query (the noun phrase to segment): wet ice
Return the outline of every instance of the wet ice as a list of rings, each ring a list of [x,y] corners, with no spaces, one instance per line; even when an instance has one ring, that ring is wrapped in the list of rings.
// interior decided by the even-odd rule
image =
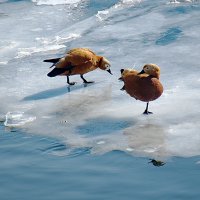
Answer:
[[[199,33],[199,1],[180,1],[176,3],[169,1],[112,1],[111,6],[100,5],[98,12],[90,11],[86,4],[90,1],[60,1],[61,5],[48,6],[43,4],[56,4],[55,1],[36,1],[30,2],[22,1],[9,4],[5,2],[1,4],[0,13],[0,24],[4,24],[4,32],[1,32],[0,79],[0,114],[5,117],[7,113],[23,112],[28,116],[36,117],[34,121],[26,124],[25,132],[34,134],[49,135],[62,139],[65,148],[51,148],[54,153],[63,155],[85,149],[90,153],[100,154],[115,150],[121,150],[133,155],[145,156],[157,158],[175,156],[189,156],[200,155],[199,142],[199,114],[198,105],[200,100],[199,89]],[[70,77],[78,84],[68,88],[65,77],[48,78],[46,75],[49,71],[48,65],[41,61],[54,56],[62,56],[68,49],[80,46],[87,47],[108,58],[112,65],[113,76],[99,70],[86,74],[89,79],[93,80],[97,83],[86,86],[82,84],[79,76]],[[150,109],[154,112],[153,116],[145,117],[141,115],[145,107],[145,103],[134,100],[120,90],[122,83],[118,81],[121,68],[135,68],[139,71],[144,63],[157,63],[161,68],[161,80],[165,89],[164,93],[160,99],[150,103]],[[12,14],[8,11],[13,8]],[[24,129],[23,125],[19,128]]]

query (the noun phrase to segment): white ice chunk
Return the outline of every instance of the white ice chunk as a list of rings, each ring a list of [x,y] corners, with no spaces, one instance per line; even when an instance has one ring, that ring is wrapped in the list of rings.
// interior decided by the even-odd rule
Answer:
[[[38,53],[51,51],[55,51],[66,47],[65,45],[48,45],[50,46],[38,47],[40,48],[35,47],[27,48],[19,48],[18,51],[17,56],[14,58],[23,58],[27,56],[29,56],[35,53]]]
[[[38,5],[52,5],[67,4],[76,4],[82,1],[80,0],[32,0],[32,2],[36,3]]]
[[[33,121],[37,118],[35,116],[31,116],[26,114],[24,114],[24,112],[17,111],[15,112],[8,112],[6,115],[6,119],[4,123],[5,126],[10,127],[16,127],[25,125],[25,124]]]
[[[97,143],[98,145],[105,144],[105,141],[98,141]]]
[[[131,148],[126,148],[126,150],[129,152],[131,152],[135,149]]]

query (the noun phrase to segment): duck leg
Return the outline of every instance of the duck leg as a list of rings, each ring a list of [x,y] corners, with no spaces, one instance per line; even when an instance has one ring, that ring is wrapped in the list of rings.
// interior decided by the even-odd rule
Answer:
[[[153,113],[148,111],[148,108],[149,102],[147,102],[146,108],[144,112],[142,113],[144,114],[148,114],[146,115],[150,114],[154,114]]]
[[[94,83],[94,81],[88,81],[82,76],[84,75],[80,75],[80,76],[84,83],[89,84],[90,83]]]
[[[67,76],[67,83],[70,85],[74,85],[76,83],[74,82],[70,82],[69,80],[69,76]]]

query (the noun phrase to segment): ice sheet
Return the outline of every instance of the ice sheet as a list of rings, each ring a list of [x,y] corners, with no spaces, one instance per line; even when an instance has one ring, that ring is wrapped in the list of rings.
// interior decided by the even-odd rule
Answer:
[[[6,13],[0,19],[0,24],[4,24],[5,32],[1,32],[0,79],[0,115],[5,117],[8,112],[23,112],[25,116],[34,116],[35,120],[25,125],[24,131],[33,134],[41,134],[61,138],[68,148],[60,149],[54,148],[48,149],[48,153],[53,153],[57,155],[65,155],[77,149],[83,148],[95,154],[102,154],[114,150],[121,150],[133,155],[157,158],[167,158],[173,156],[180,156],[184,157],[200,155],[200,135],[199,130],[200,114],[199,107],[200,97],[199,88],[200,84],[199,77],[199,51],[200,47],[199,38],[199,1],[181,1],[177,4],[161,1],[119,1],[108,7],[103,7],[94,14],[89,15],[87,6],[82,7],[78,4],[76,8],[67,7],[66,11],[61,5],[47,6],[30,6],[30,2],[16,2],[16,7],[13,7],[13,13],[8,12],[13,6],[5,3],[1,4],[0,13]],[[100,55],[106,56],[112,64],[113,77],[104,71],[97,70],[85,75],[87,80],[94,80],[95,84],[85,86],[79,76],[69,77],[78,83],[74,86],[67,86],[65,77],[50,78],[45,75],[49,72],[49,64],[41,62],[48,58],[62,56],[68,49],[79,46],[91,48]],[[161,80],[164,86],[164,94],[157,100],[150,104],[150,110],[155,113],[150,116],[142,116],[145,107],[145,103],[135,100],[120,90],[122,83],[118,81],[121,68],[134,68],[140,70],[145,63],[157,63],[161,68]],[[81,11],[82,19],[76,14]],[[11,25],[15,31],[10,31]],[[41,4],[45,1],[36,1]],[[67,3],[77,3],[73,1]]]

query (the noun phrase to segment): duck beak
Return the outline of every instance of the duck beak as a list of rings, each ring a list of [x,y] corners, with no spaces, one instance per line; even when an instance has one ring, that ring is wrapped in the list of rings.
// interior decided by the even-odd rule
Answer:
[[[122,69],[120,70],[121,74],[124,72],[124,69]]]
[[[145,72],[143,69],[142,71],[137,74],[139,75],[140,74],[144,74]]]
[[[110,69],[106,70],[106,71],[112,75],[113,75]]]

